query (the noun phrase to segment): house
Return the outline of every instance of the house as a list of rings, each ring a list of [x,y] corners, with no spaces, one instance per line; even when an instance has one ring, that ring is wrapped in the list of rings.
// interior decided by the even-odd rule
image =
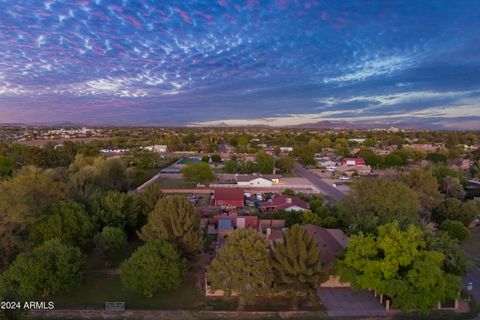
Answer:
[[[280,152],[284,153],[288,153],[292,151],[293,151],[293,147],[287,147],[283,146],[281,147],[280,148]]]
[[[152,146],[147,146],[141,149],[154,152],[161,153],[167,152],[167,145],[150,145]]]
[[[278,184],[281,176],[275,175],[236,175],[236,179],[237,183],[238,186],[249,187],[262,187],[267,188],[272,187],[273,184]]]
[[[352,166],[346,165],[340,165],[342,166],[334,167],[334,170],[338,173],[343,175],[352,176],[356,174],[361,175],[367,175],[371,173],[371,167],[367,165],[356,165]]]
[[[335,259],[336,255],[346,248],[348,242],[348,238],[342,230],[338,229],[331,229],[323,228],[312,224],[308,224],[303,226],[306,231],[313,235],[318,245],[319,249],[321,253],[321,260],[322,264],[326,265],[330,265]]]
[[[352,166],[357,166],[364,165],[366,164],[364,160],[365,159],[359,158],[346,158],[342,159],[341,165]]]
[[[281,210],[290,211],[304,211],[309,210],[309,204],[297,197],[288,196],[286,195],[282,195],[275,198],[269,199],[268,201],[260,203],[260,210],[264,212],[271,211]]]
[[[215,189],[214,194],[214,205],[218,207],[242,207],[244,204],[244,195],[242,189]]]

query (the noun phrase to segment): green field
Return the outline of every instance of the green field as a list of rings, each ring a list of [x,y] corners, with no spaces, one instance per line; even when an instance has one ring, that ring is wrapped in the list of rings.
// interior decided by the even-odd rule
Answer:
[[[182,179],[161,178],[156,182],[156,183],[160,185],[162,189],[189,189],[196,188],[197,183],[195,182],[190,181],[186,181]]]
[[[119,275],[109,275],[101,273],[91,273],[86,282],[80,287],[66,294],[55,296],[50,298],[55,304],[55,309],[104,309],[104,302],[125,302],[128,309],[162,309],[166,310],[181,309],[197,309],[204,306],[206,300],[199,290],[195,286],[195,281],[187,277],[182,285],[176,289],[158,293],[151,298],[147,298],[141,294],[137,294],[125,288],[122,284]]]

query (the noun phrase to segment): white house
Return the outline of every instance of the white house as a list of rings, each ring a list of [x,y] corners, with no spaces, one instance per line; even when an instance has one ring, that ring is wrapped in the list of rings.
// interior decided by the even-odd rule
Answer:
[[[167,152],[167,145],[153,145],[151,146],[147,146],[142,149],[146,150],[151,151],[159,153],[162,153]]]
[[[283,153],[287,153],[293,151],[293,147],[280,147],[280,151]]]
[[[278,184],[280,176],[274,175],[267,175],[263,176],[259,175],[236,175],[236,179],[237,183],[238,186],[247,187],[268,188],[275,184]]]
[[[237,184],[238,186],[249,187],[266,187],[264,188],[272,187],[273,183],[271,180],[262,177],[256,176],[258,177],[246,176],[238,176],[237,179]]]

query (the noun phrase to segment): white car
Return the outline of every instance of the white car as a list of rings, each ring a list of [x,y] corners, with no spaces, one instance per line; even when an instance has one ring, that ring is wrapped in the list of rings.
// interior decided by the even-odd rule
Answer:
[[[342,175],[344,176],[340,176],[339,179],[340,180],[350,180],[350,177],[348,176]]]

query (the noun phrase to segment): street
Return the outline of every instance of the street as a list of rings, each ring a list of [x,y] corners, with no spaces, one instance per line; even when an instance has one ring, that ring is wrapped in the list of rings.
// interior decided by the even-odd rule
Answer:
[[[302,166],[296,162],[294,169],[295,173],[300,176],[308,180],[316,188],[323,194],[328,195],[338,201],[342,199],[346,194],[331,185],[325,182],[315,174],[309,171]]]

